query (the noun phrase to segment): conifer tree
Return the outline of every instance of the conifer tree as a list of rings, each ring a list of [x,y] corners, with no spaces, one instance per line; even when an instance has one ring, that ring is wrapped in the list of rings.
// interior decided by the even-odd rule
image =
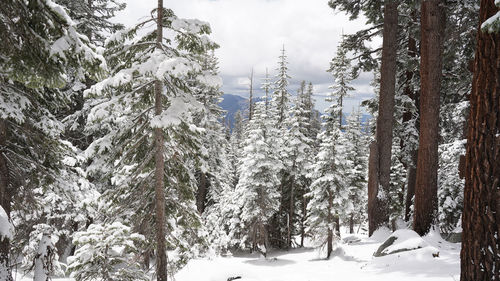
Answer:
[[[49,88],[60,87],[67,82],[65,72],[67,68],[73,67],[83,73],[96,77],[104,70],[99,67],[105,67],[105,60],[95,52],[95,46],[89,43],[86,37],[78,32],[74,23],[63,7],[49,0],[43,1],[6,1],[0,9],[0,16],[4,19],[0,23],[0,34],[4,39],[0,44],[0,204],[9,218],[28,211],[40,210],[43,203],[36,201],[47,193],[61,195],[53,191],[66,189],[67,195],[75,186],[70,175],[65,174],[65,165],[63,161],[67,147],[59,138],[63,127],[57,116],[58,110],[65,107],[67,102],[66,97]],[[26,231],[20,231],[18,237],[6,237],[0,241],[0,274],[8,280],[12,280],[9,258],[12,238],[20,242],[21,249],[26,246],[31,227],[39,221],[21,224],[21,228],[26,227]],[[55,195],[54,201],[61,198]],[[39,217],[31,214],[30,218]]]
[[[178,260],[170,260],[169,266],[173,269],[201,249],[194,244],[203,244],[204,237],[195,231],[201,227],[200,217],[194,206],[196,183],[192,167],[199,158],[200,130],[193,122],[194,113],[205,108],[196,91],[196,85],[217,86],[221,80],[202,68],[201,56],[217,46],[206,37],[210,32],[209,24],[196,20],[179,19],[171,10],[159,7],[154,18],[145,21],[108,39],[107,46],[108,60],[113,70],[110,76],[92,87],[88,94],[100,100],[91,110],[88,121],[88,128],[95,131],[105,128],[106,132],[101,138],[95,140],[87,150],[87,156],[94,158],[87,171],[102,182],[110,181],[112,186],[102,195],[111,202],[111,216],[123,218],[132,225],[146,229],[147,244],[157,246],[157,273],[159,280],[166,280],[166,247],[179,249]],[[157,22],[157,27],[153,32],[141,33],[151,20]],[[150,214],[157,209],[153,225]],[[161,36],[163,29],[168,29],[165,38]],[[173,220],[174,217],[182,217],[182,220]]]
[[[290,77],[288,74],[288,65],[287,57],[285,53],[285,49],[283,45],[279,59],[277,70],[279,72],[276,76],[277,79],[274,83],[274,90],[272,98],[272,103],[274,107],[277,112],[276,121],[279,125],[284,121],[288,114],[290,98],[290,94],[287,88],[289,84]]]
[[[304,92],[299,92],[295,105],[291,110],[291,113],[285,121],[286,127],[288,128],[284,136],[284,144],[282,160],[288,175],[287,179],[287,198],[283,198],[283,202],[287,202],[287,208],[288,212],[287,217],[287,247],[292,247],[292,236],[296,234],[295,219],[298,213],[297,208],[299,199],[302,199],[304,191],[308,182],[306,178],[307,173],[307,169],[311,163],[312,159],[312,140],[307,136],[308,132],[310,112],[304,96]]]
[[[345,97],[348,97],[350,91],[353,91],[354,89],[350,84],[353,78],[352,75],[352,69],[350,60],[347,57],[347,51],[341,42],[337,48],[336,56],[335,56],[330,63],[330,67],[327,71],[331,73],[334,79],[334,84],[330,87],[335,93],[337,97],[338,95],[340,109],[339,116],[339,123],[342,127],[342,121],[343,115],[342,113],[343,101]]]
[[[442,0],[428,0],[421,3],[421,64],[420,71],[421,80],[420,111],[421,115],[420,122],[419,141],[416,184],[415,187],[415,203],[413,229],[421,235],[425,235],[436,221],[438,208],[437,191],[438,149],[439,121],[439,104],[442,70],[442,43],[444,14],[441,8]]]
[[[241,162],[240,168],[240,178],[235,190],[235,194],[241,208],[240,218],[244,233],[241,241],[252,250],[258,251],[265,256],[270,245],[268,235],[270,219],[278,211],[280,195],[277,188],[280,182],[278,176],[282,165],[275,155],[276,144],[273,143],[272,133],[273,127],[272,121],[265,112],[265,105],[262,101],[256,104],[254,119],[249,122],[247,134],[248,136],[244,143],[244,155]]]
[[[343,155],[345,149],[341,146],[342,140],[342,134],[338,123],[340,110],[339,102],[339,97],[334,93],[330,93],[327,99],[331,104],[329,108],[325,110],[324,123],[324,130],[319,134],[320,144],[319,151],[314,159],[313,170],[308,176],[312,179],[310,191],[307,195],[310,199],[307,208],[308,217],[306,221],[307,228],[307,232],[311,234],[317,245],[322,247],[326,245],[327,251],[327,258],[329,258],[333,249],[334,229],[338,228],[338,218],[340,209],[347,205],[348,197],[349,193],[347,188],[348,184],[344,176],[348,162]]]
[[[347,208],[341,208],[345,219],[349,220],[349,229],[350,233],[354,233],[354,226],[355,222],[361,225],[364,221],[366,217],[367,199],[366,185],[367,181],[367,156],[368,152],[366,148],[367,144],[367,139],[366,135],[363,131],[361,120],[361,112],[359,108],[355,111],[352,111],[347,120],[347,125],[345,131],[345,156],[348,161],[347,172],[348,181],[349,197]]]
[[[463,233],[462,237],[461,262],[461,281],[476,280],[500,280],[500,261],[499,257],[500,242],[499,238],[500,232],[500,207],[499,185],[500,179],[500,146],[499,142],[500,134],[500,75],[498,66],[500,62],[500,1],[482,0],[480,3],[479,26],[477,34],[477,44],[474,63],[474,71],[472,89],[470,100],[471,107],[468,122],[467,148],[465,166],[464,214],[462,220]]]

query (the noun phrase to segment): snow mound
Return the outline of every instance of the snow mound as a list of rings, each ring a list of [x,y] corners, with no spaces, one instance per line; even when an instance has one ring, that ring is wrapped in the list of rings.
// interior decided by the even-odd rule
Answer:
[[[378,249],[374,254],[376,257],[388,255],[400,252],[408,251],[417,249],[422,248],[428,246],[428,243],[424,241],[424,239],[418,235],[415,231],[407,229],[401,229],[396,231],[385,240],[385,241]]]
[[[391,234],[392,232],[389,228],[385,227],[381,227],[376,230],[373,233],[368,239],[376,242],[382,242],[386,240]]]

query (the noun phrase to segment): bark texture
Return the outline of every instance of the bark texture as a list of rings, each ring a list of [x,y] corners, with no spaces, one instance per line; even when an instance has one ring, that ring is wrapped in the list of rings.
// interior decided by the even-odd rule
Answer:
[[[0,119],[0,204],[10,219],[11,205],[13,193],[13,187],[10,174],[8,165],[7,164],[8,162],[6,158],[4,149],[5,145],[8,135],[8,127],[7,123],[4,119]],[[10,240],[6,238],[0,240],[0,272],[7,272],[6,280],[9,281],[13,280],[10,268]]]
[[[470,112],[468,124],[468,134],[465,167],[465,177],[464,210],[462,220],[461,281],[484,280],[500,280],[500,121],[500,32],[494,33],[487,33],[479,30],[477,36],[477,44],[475,58],[472,91],[470,98]],[[480,5],[480,24],[500,10],[494,4],[494,0],[482,0]]]
[[[417,170],[415,190],[415,199],[413,228],[420,235],[426,235],[435,221],[437,210],[437,181],[438,159],[439,119],[439,106],[440,102],[439,98],[442,70],[442,33],[444,22],[444,10],[440,5],[442,0],[424,0],[421,4],[421,54],[420,73],[421,77],[420,110],[421,116],[420,121],[418,159],[417,160]]]
[[[167,281],[167,264],[165,232],[165,202],[164,179],[164,141],[163,130],[160,128],[154,128],[155,148],[155,200],[156,218],[155,216],[157,246],[156,273],[158,281]],[[157,48],[161,49],[163,37],[163,27],[162,23],[163,17],[163,0],[158,0],[157,15],[157,36],[156,40]],[[163,84],[161,80],[156,80],[154,85],[155,99],[155,115],[161,115],[162,111],[162,98]]]
[[[370,155],[370,159],[374,161],[369,167],[369,207],[368,211],[369,227],[369,236],[380,226],[388,223],[389,217],[388,209],[389,203],[390,176],[392,138],[394,115],[394,102],[396,75],[397,39],[398,23],[398,10],[399,1],[389,0],[385,0],[384,9],[383,41],[382,52],[382,60],[380,73],[381,77],[380,85],[379,106],[377,121],[376,136],[375,144],[377,149],[371,149],[371,152],[377,152],[378,156]]]

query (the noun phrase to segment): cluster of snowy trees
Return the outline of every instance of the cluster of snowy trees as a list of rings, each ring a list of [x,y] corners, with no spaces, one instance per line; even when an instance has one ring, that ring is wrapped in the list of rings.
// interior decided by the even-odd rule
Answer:
[[[499,147],[498,137],[500,109],[497,102],[500,79],[499,64],[499,1],[450,1],[438,0],[404,1],[387,0],[383,1],[361,1],[329,0],[330,8],[347,12],[353,19],[364,14],[370,27],[345,37],[342,47],[352,52],[357,63],[353,70],[356,76],[360,70],[376,72],[379,97],[365,103],[376,117],[375,137],[370,146],[368,190],[368,215],[370,236],[378,227],[396,224],[400,217],[420,235],[426,235],[434,225],[444,232],[463,232],[462,265],[461,280],[495,280],[499,278],[499,195]],[[383,41],[381,49],[372,49],[368,41],[382,33]]]
[[[332,61],[330,70],[335,82],[327,99],[331,104],[320,120],[318,112],[314,109],[313,84],[303,81],[295,96],[290,93],[287,57],[283,48],[281,52],[274,83],[267,72],[262,87],[266,92],[261,101],[255,103],[249,99],[248,120],[237,114],[236,123],[230,136],[230,154],[234,162],[234,190],[227,190],[225,196],[232,196],[231,204],[226,204],[221,217],[226,217],[224,224],[228,231],[229,247],[239,247],[258,251],[265,255],[268,248],[287,248],[303,246],[305,236],[311,236],[318,246],[326,245],[331,253],[335,229],[340,229],[339,221],[349,224],[352,233],[355,226],[365,223],[366,205],[367,129],[361,122],[361,114],[359,110],[350,114],[346,125],[342,127],[342,100],[354,89],[349,85],[352,79],[350,61],[341,49]]]
[[[444,233],[461,232],[461,217],[463,205],[464,178],[459,176],[459,158],[465,153],[466,119],[469,108],[468,99],[472,83],[471,63],[476,45],[476,34],[479,6],[476,1],[445,2],[441,1],[362,1],[360,5],[346,1],[329,0],[329,5],[334,9],[346,11],[353,19],[364,13],[370,28],[345,36],[341,46],[350,52],[354,61],[353,75],[358,75],[360,71],[372,71],[376,73],[375,84],[378,96],[364,103],[371,111],[377,121],[373,123],[375,135],[370,154],[373,164],[370,169],[369,194],[369,222],[370,234],[381,225],[395,226],[401,218],[409,224],[425,222],[418,231],[422,236],[435,224]],[[380,49],[372,48],[368,41],[383,34],[383,44]],[[433,29],[422,25],[427,22],[428,13],[432,14]],[[426,53],[428,43],[431,49],[433,58]],[[429,10],[428,3],[440,11]],[[432,59],[432,64],[427,67],[428,58]],[[421,168],[417,169],[419,160]]]
[[[124,7],[123,3],[111,0],[69,1],[65,0],[15,1],[3,3],[1,11],[1,34],[5,39],[0,45],[1,54],[0,65],[0,198],[2,222],[0,248],[0,275],[3,280],[12,280],[11,272],[13,267],[20,271],[33,271],[37,280],[44,280],[48,277],[70,273],[78,280],[98,279],[113,280],[149,280],[151,257],[156,261],[156,275],[159,280],[167,280],[166,252],[171,252],[168,265],[171,273],[193,256],[207,251],[207,236],[200,214],[196,209],[197,171],[214,172],[213,185],[223,187],[225,175],[220,174],[218,153],[212,149],[220,147],[217,143],[203,143],[203,139],[217,140],[224,128],[217,122],[222,113],[219,106],[221,80],[217,75],[217,63],[212,51],[218,46],[208,37],[211,31],[208,24],[198,20],[182,19],[161,5],[151,13],[151,17],[128,29],[109,20]]]

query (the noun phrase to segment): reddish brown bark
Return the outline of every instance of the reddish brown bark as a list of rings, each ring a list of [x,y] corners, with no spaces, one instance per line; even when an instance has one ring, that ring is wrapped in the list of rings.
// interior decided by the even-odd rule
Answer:
[[[442,69],[442,42],[443,10],[440,6],[442,0],[424,0],[421,4],[421,58],[420,73],[421,77],[420,110],[421,115],[420,119],[419,142],[417,165],[417,172],[415,190],[415,201],[413,229],[420,235],[425,235],[430,229],[435,220],[437,209],[437,180],[438,158],[439,118],[439,97]]]
[[[500,33],[489,33],[479,30],[477,36],[477,43],[474,66],[474,73],[470,103],[471,107],[468,123],[468,134],[465,165],[465,178],[464,209],[462,222],[461,281],[486,280],[500,280],[500,159]],[[494,5],[494,0],[481,0],[479,20],[480,24],[498,12],[499,8]]]
[[[156,269],[157,281],[167,281],[167,267],[166,244],[165,236],[166,232],[165,227],[165,202],[164,179],[164,143],[163,130],[160,128],[154,128],[155,148],[155,200],[156,218],[155,216],[157,246]],[[156,44],[158,49],[162,49],[163,31],[163,0],[158,0],[157,15],[157,33]],[[161,115],[162,111],[162,98],[163,84],[161,80],[156,80],[154,85],[155,99],[155,115]]]
[[[394,101],[396,74],[397,41],[398,17],[398,7],[399,1],[389,0],[385,0],[384,9],[383,43],[382,50],[382,60],[380,73],[381,77],[380,88],[378,117],[377,118],[376,139],[375,143],[377,149],[370,152],[378,152],[377,156],[369,155],[373,161],[373,165],[369,165],[369,206],[368,210],[369,228],[369,236],[380,226],[388,223],[389,218],[388,213],[389,200],[390,180],[391,152],[392,144],[392,134],[394,118]],[[379,185],[386,196],[379,196]]]

